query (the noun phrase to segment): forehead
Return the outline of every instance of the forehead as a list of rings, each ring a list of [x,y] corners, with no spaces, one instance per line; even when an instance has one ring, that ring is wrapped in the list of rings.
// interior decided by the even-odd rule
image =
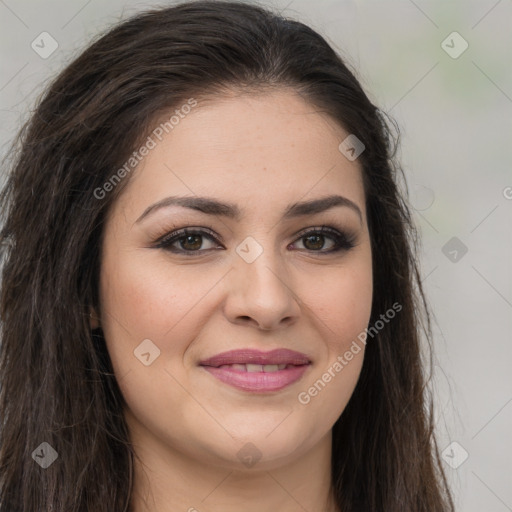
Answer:
[[[194,195],[214,197],[239,204],[243,215],[249,207],[261,206],[282,208],[283,204],[339,192],[358,204],[364,212],[364,195],[361,167],[357,161],[350,161],[339,151],[339,146],[349,133],[329,116],[291,90],[279,90],[271,93],[251,95],[246,94],[216,97],[200,100],[196,106],[186,114],[181,115],[178,122],[158,139],[153,136],[155,145],[135,170],[130,183],[120,198],[126,208],[144,210],[148,203],[162,199],[166,195]],[[172,112],[160,119],[170,119]]]

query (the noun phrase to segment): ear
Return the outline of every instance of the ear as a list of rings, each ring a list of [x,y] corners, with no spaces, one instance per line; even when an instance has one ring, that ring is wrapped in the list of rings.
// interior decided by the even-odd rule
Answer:
[[[91,330],[93,330],[99,328],[100,326],[99,316],[97,315],[96,310],[92,307],[90,307],[89,320]]]

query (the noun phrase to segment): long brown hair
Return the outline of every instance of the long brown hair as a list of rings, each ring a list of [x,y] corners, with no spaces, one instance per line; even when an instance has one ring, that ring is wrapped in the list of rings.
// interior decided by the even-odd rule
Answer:
[[[371,325],[396,302],[403,306],[399,315],[368,342],[360,377],[351,399],[333,428],[332,483],[337,503],[343,512],[452,512],[453,503],[440,460],[433,430],[433,403],[427,387],[432,359],[430,321],[416,261],[418,241],[407,203],[399,189],[404,174],[394,160],[399,134],[393,122],[369,100],[353,73],[325,40],[309,27],[258,6],[226,1],[195,1],[141,13],[119,24],[96,40],[53,81],[38,102],[37,108],[14,142],[8,169],[8,182],[1,195],[3,216],[2,255],[0,386],[0,510],[7,512],[97,512],[130,511],[134,456],[122,411],[124,401],[115,379],[101,329],[91,331],[87,317],[91,306],[99,310],[98,281],[104,218],[130,176],[100,198],[97,193],[145,139],[163,114],[185,103],[190,97],[206,97],[231,88],[244,92],[287,87],[327,114],[366,145],[361,157],[373,259],[374,290]],[[58,459],[43,471],[32,454],[45,441],[58,453]],[[420,341],[425,333],[431,360],[422,358]]]

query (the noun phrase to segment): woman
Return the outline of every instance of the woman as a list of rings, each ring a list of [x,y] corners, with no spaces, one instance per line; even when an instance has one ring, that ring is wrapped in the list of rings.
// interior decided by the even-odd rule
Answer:
[[[421,325],[429,335],[428,315],[415,261],[415,233],[407,206],[398,189],[398,166],[393,166],[394,140],[383,113],[371,103],[351,72],[322,37],[304,25],[255,6],[231,2],[190,2],[137,15],[103,35],[61,73],[48,89],[18,141],[7,185],[3,192],[5,258],[2,287],[0,509],[8,511],[272,511],[452,511],[453,506],[433,434],[433,409],[425,390],[427,378],[420,347]]]

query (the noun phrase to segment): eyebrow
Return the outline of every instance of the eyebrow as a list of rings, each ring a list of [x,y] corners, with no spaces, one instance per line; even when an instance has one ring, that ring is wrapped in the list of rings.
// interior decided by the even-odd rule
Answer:
[[[242,218],[242,211],[236,204],[230,203],[225,203],[209,197],[189,196],[169,196],[148,207],[136,221],[138,223],[156,211],[171,206],[179,206],[195,210],[210,215],[221,216],[238,221]],[[362,212],[358,205],[349,199],[339,195],[330,195],[322,198],[290,204],[281,216],[284,221],[292,218],[320,213],[335,207],[348,207],[357,213],[362,223]]]

